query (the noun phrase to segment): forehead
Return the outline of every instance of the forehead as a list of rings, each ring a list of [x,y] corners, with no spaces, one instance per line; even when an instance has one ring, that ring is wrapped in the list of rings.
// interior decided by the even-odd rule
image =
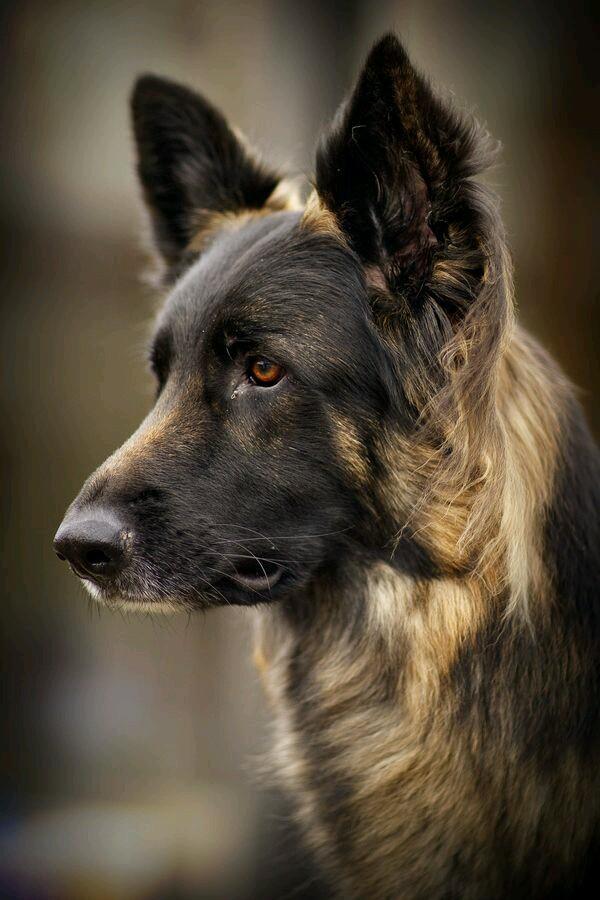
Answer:
[[[210,245],[180,280],[167,300],[158,320],[158,329],[168,329],[176,339],[230,324],[284,333],[299,327],[305,332],[323,331],[324,325],[337,331],[342,322],[346,330],[364,319],[367,303],[363,272],[358,259],[335,235],[308,229],[302,224],[301,213],[282,212],[253,218],[238,225],[234,223],[218,232]]]

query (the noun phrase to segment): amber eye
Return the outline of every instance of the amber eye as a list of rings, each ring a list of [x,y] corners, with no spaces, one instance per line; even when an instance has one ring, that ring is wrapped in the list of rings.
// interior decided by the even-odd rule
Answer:
[[[267,359],[263,358],[257,358],[251,361],[249,368],[249,376],[252,382],[259,386],[269,387],[278,383],[284,375],[284,370],[282,366]]]

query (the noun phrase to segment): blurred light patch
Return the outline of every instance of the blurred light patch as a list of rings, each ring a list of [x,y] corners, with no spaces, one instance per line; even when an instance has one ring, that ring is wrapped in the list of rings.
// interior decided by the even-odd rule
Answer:
[[[65,807],[34,815],[26,821],[5,823],[0,839],[0,882],[25,897],[30,889],[39,897],[128,899],[144,898],[178,890],[177,896],[202,897],[227,896],[233,898],[244,896],[244,884],[251,870],[251,849],[245,825],[252,812],[250,803],[224,783],[189,786],[186,792],[155,797],[153,802],[103,804]]]

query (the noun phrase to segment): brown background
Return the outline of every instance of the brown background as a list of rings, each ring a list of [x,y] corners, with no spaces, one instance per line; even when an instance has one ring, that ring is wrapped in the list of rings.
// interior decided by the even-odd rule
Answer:
[[[217,0],[198,2],[25,0],[1,5],[3,51],[0,221],[3,283],[1,320],[2,633],[1,638],[3,720],[0,851],[0,895],[10,897],[209,898],[233,900],[317,896],[309,869],[281,843],[287,825],[277,800],[255,785],[253,757],[268,743],[267,718],[250,660],[248,617],[239,611],[214,612],[205,617],[154,621],[97,611],[53,554],[50,541],[64,509],[88,473],[133,430],[151,402],[152,384],[144,369],[145,340],[156,299],[140,285],[139,200],[134,175],[126,100],[135,75],[148,70],[186,81],[216,102],[275,162],[294,171],[310,169],[315,138],[348,88],[371,41],[392,27],[402,35],[418,64],[480,115],[504,145],[503,164],[491,174],[502,196],[515,263],[521,319],[544,341],[578,385],[596,431],[599,423],[596,341],[598,274],[594,240],[597,45],[591,13],[583,5],[481,2],[316,2]]]

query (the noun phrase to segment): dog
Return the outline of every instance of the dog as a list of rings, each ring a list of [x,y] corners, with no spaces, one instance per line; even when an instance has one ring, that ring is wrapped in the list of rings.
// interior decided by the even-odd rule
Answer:
[[[570,384],[545,352],[514,321],[510,258],[495,196],[477,177],[492,162],[496,147],[480,126],[436,94],[392,34],[375,43],[352,92],[317,147],[314,189],[303,206],[288,181],[264,165],[212,104],[186,88],[153,75],[139,78],[131,99],[140,179],[161,267],[158,276],[167,298],[158,316],[149,360],[157,382],[156,404],[139,428],[87,481],[56,534],[55,547],[100,603],[146,609],[193,610],[228,604],[257,607],[256,661],[275,712],[274,759],[305,832],[336,892],[343,898],[448,900],[586,897],[598,880],[600,757],[599,457]]]

